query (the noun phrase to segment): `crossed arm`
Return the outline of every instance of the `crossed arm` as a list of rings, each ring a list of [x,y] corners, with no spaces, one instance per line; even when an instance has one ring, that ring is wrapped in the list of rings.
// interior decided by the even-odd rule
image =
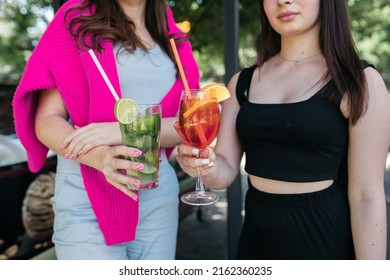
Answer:
[[[124,156],[137,156],[137,150],[133,148],[122,145],[122,141],[118,123],[116,122],[98,123],[90,124],[82,128],[74,127],[67,121],[69,117],[66,108],[58,90],[42,90],[39,94],[37,113],[35,117],[35,129],[38,139],[46,146],[59,155],[70,160],[75,160],[81,163],[97,169],[103,173],[108,182],[126,194],[135,199],[137,198],[136,194],[128,190],[127,185],[134,184],[135,179],[129,177],[123,174],[122,169],[131,169],[136,170],[136,163],[123,159]],[[173,146],[179,144],[180,140],[173,128],[173,124],[174,118],[167,118],[162,123],[162,129],[164,133],[161,138],[162,146]]]

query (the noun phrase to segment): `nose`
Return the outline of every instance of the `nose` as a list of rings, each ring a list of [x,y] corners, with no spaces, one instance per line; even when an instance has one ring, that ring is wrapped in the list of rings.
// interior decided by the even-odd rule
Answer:
[[[284,4],[291,4],[295,1],[291,0],[278,0],[278,4],[281,4],[279,5]]]

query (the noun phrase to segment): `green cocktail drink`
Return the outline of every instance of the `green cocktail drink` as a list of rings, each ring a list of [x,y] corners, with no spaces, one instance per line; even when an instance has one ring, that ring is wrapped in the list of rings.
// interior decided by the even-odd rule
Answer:
[[[135,102],[130,99],[125,100],[124,102],[115,108],[116,115],[119,122],[122,136],[122,140],[124,145],[138,149],[142,151],[142,155],[135,157],[129,157],[128,159],[134,162],[139,162],[143,164],[143,169],[137,170],[126,170],[126,174],[140,181],[141,185],[139,187],[133,186],[127,186],[131,190],[135,190],[152,189],[158,187],[158,176],[160,159],[159,155],[161,124],[161,106],[154,104],[135,104]],[[123,113],[121,118],[120,114],[120,109]]]

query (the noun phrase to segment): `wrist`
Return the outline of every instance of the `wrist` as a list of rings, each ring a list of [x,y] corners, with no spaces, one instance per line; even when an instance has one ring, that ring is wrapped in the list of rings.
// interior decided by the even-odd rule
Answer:
[[[115,124],[114,124],[116,128],[115,129],[119,132],[116,135],[115,140],[116,138],[116,143],[114,144],[118,145],[122,145],[123,143],[122,135],[119,122],[115,122]]]
[[[103,166],[104,158],[110,147],[108,146],[97,146],[91,150],[87,153],[82,155],[77,158],[79,162],[86,165],[96,169],[102,172],[103,170]]]

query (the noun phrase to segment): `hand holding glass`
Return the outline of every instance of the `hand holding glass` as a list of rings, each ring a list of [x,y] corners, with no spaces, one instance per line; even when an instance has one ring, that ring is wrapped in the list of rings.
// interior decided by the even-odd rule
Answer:
[[[200,90],[184,90],[182,91],[179,115],[179,119],[174,126],[184,143],[200,150],[204,149],[212,143],[218,134],[220,122],[220,114],[218,101],[216,97]],[[202,176],[202,169],[200,166],[197,170],[197,179],[195,191],[184,194],[181,198],[181,201],[187,204],[196,206],[209,205],[218,201],[219,197],[213,193],[205,191],[204,188]]]

